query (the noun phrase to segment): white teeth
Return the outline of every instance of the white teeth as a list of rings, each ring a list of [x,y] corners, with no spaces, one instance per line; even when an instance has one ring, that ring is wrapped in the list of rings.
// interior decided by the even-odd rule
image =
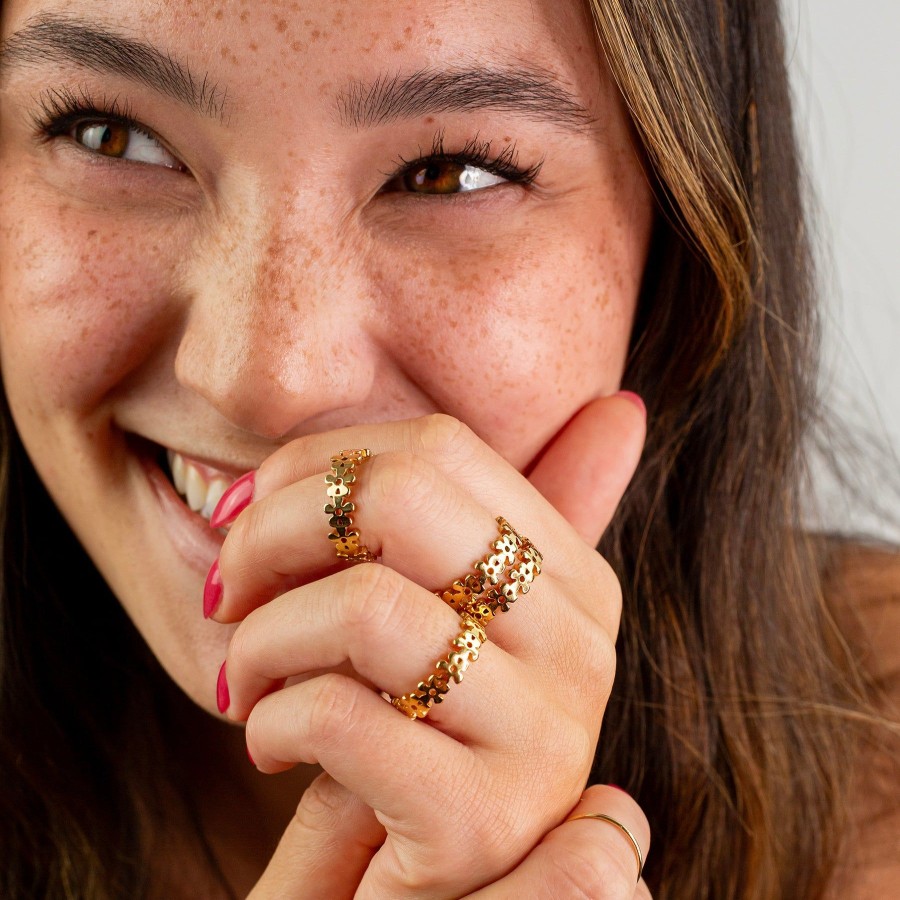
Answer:
[[[174,484],[178,492],[183,495],[186,493],[185,486],[185,464],[183,459],[180,454],[169,451],[170,455],[169,461]]]
[[[230,482],[222,479],[214,479],[209,486],[204,505],[201,511],[201,515],[208,520],[211,516],[223,494],[230,485]]]
[[[206,466],[204,474],[193,464],[174,451],[168,450],[167,456],[173,483],[177,491],[185,500],[190,509],[209,520],[216,506],[224,493],[232,483],[232,479],[225,476],[212,476],[208,482],[206,478],[210,476]]]
[[[206,485],[197,469],[191,466],[186,466],[186,475],[185,492],[188,504],[193,511],[198,512],[203,508],[206,498]]]

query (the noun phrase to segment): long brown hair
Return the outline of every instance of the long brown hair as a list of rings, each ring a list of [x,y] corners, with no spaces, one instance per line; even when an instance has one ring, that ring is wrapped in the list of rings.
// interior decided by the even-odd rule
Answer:
[[[827,608],[820,583],[821,550],[802,529],[803,442],[819,416],[816,391],[818,324],[778,5],[774,0],[591,0],[598,37],[631,115],[661,211],[626,383],[648,399],[650,428],[645,460],[601,549],[620,570],[626,594],[617,679],[597,754],[594,778],[629,786],[650,817],[655,843],[646,874],[655,898],[808,898],[824,893],[843,832],[847,779],[859,737],[846,722],[865,706],[863,682]]]
[[[617,568],[626,589],[617,678],[598,750],[593,778],[623,785],[633,792],[651,819],[655,842],[645,874],[657,899],[820,897],[842,828],[841,809],[855,740],[839,714],[862,707],[862,687],[822,599],[817,551],[801,529],[799,487],[803,473],[802,440],[814,417],[816,328],[811,274],[776,0],[590,0],[599,43],[625,99],[660,207],[625,383],[648,400],[650,428],[645,458],[601,549]],[[42,490],[4,408],[2,415],[2,624],[0,634],[0,854],[3,897],[140,897],[146,889],[147,831],[164,819],[153,798],[171,700],[163,674]],[[73,610],[69,598],[75,589],[92,598]]]

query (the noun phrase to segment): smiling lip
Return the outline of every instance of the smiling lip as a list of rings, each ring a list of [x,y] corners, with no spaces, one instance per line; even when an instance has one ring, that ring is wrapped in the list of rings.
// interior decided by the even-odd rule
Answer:
[[[237,476],[156,444],[137,438],[135,451],[159,504],[165,528],[177,552],[195,569],[205,575],[213,561],[217,558],[224,540],[225,531],[210,529],[208,521],[217,500],[216,494],[231,485]],[[160,463],[163,449],[178,471],[179,488],[185,492],[180,494],[174,483],[175,473],[170,478]],[[191,494],[193,494],[193,505],[200,510],[191,509]]]
[[[234,483],[235,478],[227,473],[172,450],[168,448],[167,457],[173,485],[192,511],[198,514],[208,522],[223,493]]]

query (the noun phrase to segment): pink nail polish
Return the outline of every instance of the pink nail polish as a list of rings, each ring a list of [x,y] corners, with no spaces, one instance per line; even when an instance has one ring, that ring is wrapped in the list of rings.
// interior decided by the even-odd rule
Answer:
[[[219,562],[216,558],[210,569],[205,582],[203,596],[203,612],[205,618],[209,618],[215,611],[221,601],[223,594],[223,587],[219,571]]]
[[[230,696],[226,676],[226,664],[224,661],[218,673],[217,684],[217,706],[220,713],[225,713],[230,705]]]
[[[248,747],[247,746],[246,750],[249,761],[255,766],[256,764]]]
[[[607,786],[615,789],[630,796],[630,794],[623,788],[617,785],[613,784],[608,784]]]
[[[250,471],[239,478],[224,492],[210,518],[210,527],[216,529],[232,524],[237,517],[252,501],[255,487],[255,471]]]
[[[616,396],[621,397],[630,401],[646,416],[646,407],[641,397],[633,392],[624,390],[617,392]]]

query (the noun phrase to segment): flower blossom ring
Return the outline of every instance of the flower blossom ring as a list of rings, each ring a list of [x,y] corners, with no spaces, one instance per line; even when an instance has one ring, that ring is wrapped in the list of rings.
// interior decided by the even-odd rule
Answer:
[[[456,581],[446,590],[435,594],[459,614],[461,630],[453,641],[448,655],[436,663],[432,672],[413,691],[400,697],[391,698],[392,705],[412,719],[425,718],[433,705],[441,703],[452,682],[459,683],[470,664],[478,658],[480,648],[487,641],[486,626],[498,613],[507,611],[520,595],[528,592],[535,578],[540,574],[543,557],[530,541],[516,532],[503,517],[496,517],[500,536],[491,543],[491,551],[473,566],[473,572]]]
[[[359,533],[354,527],[351,515],[356,509],[355,504],[350,500],[351,487],[356,481],[358,467],[372,455],[368,449],[345,450],[331,457],[331,471],[325,476],[326,490],[328,501],[323,507],[332,530],[328,537],[334,544],[337,556],[350,564],[375,561],[375,557],[361,541]]]

